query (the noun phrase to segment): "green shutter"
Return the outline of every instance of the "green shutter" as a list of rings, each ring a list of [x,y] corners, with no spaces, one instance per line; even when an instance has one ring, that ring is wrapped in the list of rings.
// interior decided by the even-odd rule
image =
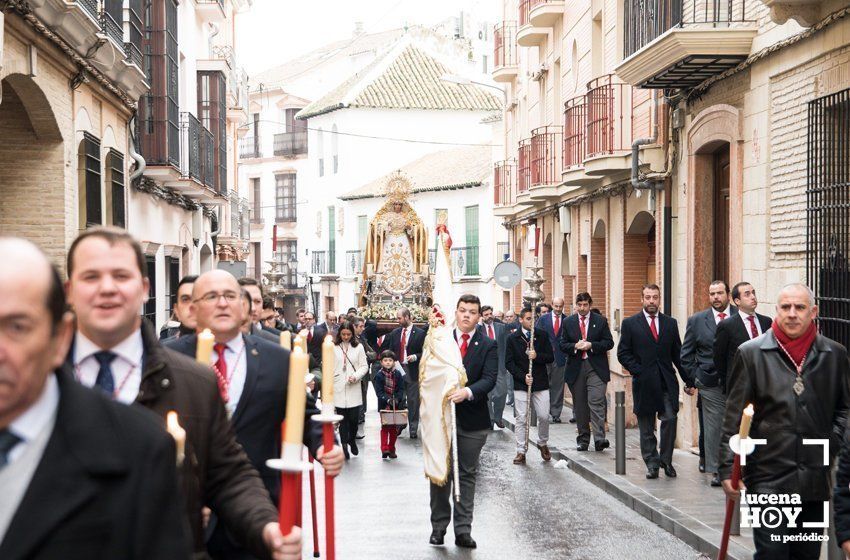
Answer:
[[[466,241],[467,274],[471,276],[479,276],[479,208],[476,204],[476,206],[465,207]]]

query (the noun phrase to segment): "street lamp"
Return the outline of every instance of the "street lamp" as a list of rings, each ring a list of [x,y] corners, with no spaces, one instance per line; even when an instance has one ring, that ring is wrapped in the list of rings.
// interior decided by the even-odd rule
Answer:
[[[502,88],[494,85],[483,82],[472,80],[464,76],[453,74],[443,74],[440,79],[443,81],[465,86],[474,85],[490,88],[496,90],[501,94],[503,101],[503,107],[507,107],[507,94]]]

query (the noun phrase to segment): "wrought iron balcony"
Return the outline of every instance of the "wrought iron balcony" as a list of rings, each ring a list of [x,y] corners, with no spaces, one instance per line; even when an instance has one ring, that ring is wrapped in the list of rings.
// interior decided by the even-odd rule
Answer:
[[[240,158],[258,158],[262,157],[262,154],[260,146],[260,141],[259,137],[251,136],[247,136],[239,139],[239,152]]]
[[[532,17],[532,10],[545,0],[520,0],[518,7],[518,14],[519,26],[517,32],[517,44],[523,46],[534,46],[540,43],[546,39],[548,32],[545,27],[538,27]]]
[[[493,80],[500,82],[506,82],[510,81],[517,75],[518,69],[518,58],[516,38],[517,27],[515,20],[498,24],[494,28],[494,61]]]
[[[311,255],[311,274],[327,274],[328,268],[327,251],[313,251]]]
[[[75,0],[75,3],[81,7],[96,21],[100,21],[99,7],[98,4],[99,4],[98,0]]]
[[[745,0],[624,0],[624,51],[625,59],[617,69],[617,75],[630,84],[648,88],[690,88],[736,65],[749,55],[757,27],[755,23],[747,19],[748,12]]]
[[[518,168],[517,193],[520,194],[527,192],[531,184],[531,138],[527,138],[519,142],[518,153]]]
[[[193,179],[210,188],[215,188],[215,178],[214,174],[215,168],[214,160],[215,152],[215,142],[212,133],[202,125],[196,117],[190,113],[182,113],[181,126],[183,133],[183,141],[181,147],[181,171],[183,176]]]
[[[530,181],[530,187],[549,186],[560,183],[561,177],[561,168],[560,161],[563,130],[561,126],[550,125],[536,128],[532,131],[530,155],[531,160]]]
[[[469,247],[452,247],[451,252],[452,269],[454,277],[479,276],[479,246],[471,246]]]
[[[351,250],[345,252],[345,266],[346,276],[355,276],[362,273],[363,263],[363,251],[359,250]]]
[[[585,96],[577,96],[565,102],[564,122],[563,163],[564,170],[581,167],[586,156],[586,141],[587,121]]]
[[[494,206],[499,207],[510,206],[514,204],[516,195],[516,167],[514,163],[508,160],[497,162],[494,166]]]
[[[101,12],[99,18],[103,32],[119,46],[124,46],[122,26],[123,18],[123,2],[120,0],[104,0]]]
[[[307,130],[302,131],[288,132],[274,135],[274,156],[291,156],[307,154]]]

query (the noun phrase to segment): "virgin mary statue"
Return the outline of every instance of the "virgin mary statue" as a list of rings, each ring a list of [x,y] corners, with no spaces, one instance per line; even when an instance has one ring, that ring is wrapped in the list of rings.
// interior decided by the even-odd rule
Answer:
[[[370,223],[364,261],[364,280],[368,281],[373,274],[378,292],[390,296],[393,300],[400,301],[410,298],[418,276],[429,274],[427,237],[427,232],[419,217],[406,200],[410,194],[410,182],[399,173],[395,173],[389,180],[385,188],[386,201]]]

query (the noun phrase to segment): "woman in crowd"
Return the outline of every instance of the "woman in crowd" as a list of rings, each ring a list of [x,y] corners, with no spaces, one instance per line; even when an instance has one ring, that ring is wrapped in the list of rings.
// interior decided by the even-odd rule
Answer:
[[[335,356],[334,365],[334,402],[337,414],[344,416],[339,425],[340,439],[346,460],[350,458],[349,449],[351,454],[355,455],[359,453],[355,437],[357,432],[360,408],[363,403],[360,381],[368,371],[368,363],[366,354],[363,347],[354,335],[354,328],[351,323],[347,322],[340,326],[336,335],[334,352]]]

